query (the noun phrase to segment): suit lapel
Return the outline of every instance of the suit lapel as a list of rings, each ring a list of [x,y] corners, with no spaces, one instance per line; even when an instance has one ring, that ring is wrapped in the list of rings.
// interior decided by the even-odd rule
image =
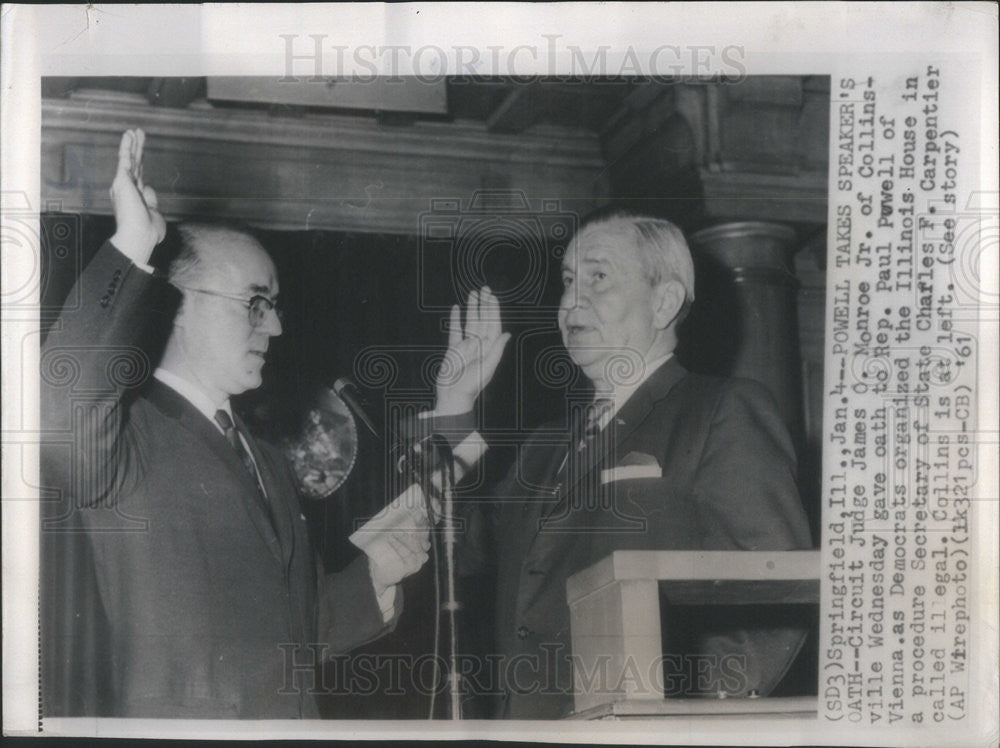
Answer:
[[[529,466],[525,466],[524,478],[536,486],[534,499],[518,511],[525,518],[517,525],[529,527],[532,533],[537,533],[540,520],[549,514],[558,503],[559,495],[565,492],[556,490],[561,465],[567,453],[567,445],[559,443],[531,445],[528,448],[537,459]]]
[[[674,356],[657,369],[624,404],[605,430],[611,432],[609,438],[600,440],[602,444],[610,444],[614,446],[613,455],[616,461],[625,442],[632,434],[651,414],[656,404],[668,396],[672,389],[687,373]],[[608,454],[606,449],[601,456],[600,462]]]
[[[241,489],[239,503],[248,516],[263,541],[277,561],[282,562],[282,552],[275,532],[257,500],[246,498],[258,492],[253,479],[223,434],[198,410],[182,396],[171,388],[154,379],[150,382],[147,394],[148,399],[167,416],[174,419],[209,448],[213,454],[228,470]],[[259,457],[259,451],[255,451],[254,455],[263,474],[262,462]]]
[[[275,525],[274,529],[278,534],[284,564],[288,564],[292,552],[293,536],[292,517],[284,493],[280,490],[270,462],[255,440],[250,436],[250,432],[240,417],[234,413],[236,425],[245,436],[261,476]]]
[[[626,440],[650,414],[655,403],[667,396],[676,383],[687,374],[674,355],[658,369],[638,388],[601,432],[592,446],[575,456],[577,462],[572,471],[567,470],[561,502],[552,503],[544,514],[543,519],[549,515],[567,499],[568,495],[574,491],[583,479],[593,475],[596,470],[605,463],[609,455],[616,460],[619,450]],[[570,463],[575,457],[571,453]]]

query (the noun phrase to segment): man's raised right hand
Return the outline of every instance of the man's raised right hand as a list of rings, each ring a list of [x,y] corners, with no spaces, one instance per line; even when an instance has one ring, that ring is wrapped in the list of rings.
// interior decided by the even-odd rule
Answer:
[[[165,237],[166,227],[164,219],[157,209],[157,195],[151,187],[144,185],[142,175],[142,158],[145,135],[139,128],[123,132],[119,150],[117,171],[110,189],[110,194],[116,222],[116,231],[111,240],[115,247],[138,265],[147,265],[154,248]]]

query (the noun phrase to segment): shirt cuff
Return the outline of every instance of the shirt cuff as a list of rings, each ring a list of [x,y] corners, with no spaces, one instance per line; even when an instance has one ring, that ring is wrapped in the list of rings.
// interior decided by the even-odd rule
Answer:
[[[135,262],[127,253],[123,251],[109,238],[106,242],[109,246],[113,247],[118,253],[124,257],[136,267],[146,273],[152,275],[156,273],[155,268],[148,264]]]
[[[459,415],[441,416],[434,411],[423,411],[405,420],[399,426],[399,437],[404,443],[421,440],[436,432],[445,438],[453,449],[471,433],[476,430],[476,414],[474,410]]]
[[[456,481],[460,481],[480,460],[488,449],[488,445],[478,431],[473,431],[452,449],[456,467]]]

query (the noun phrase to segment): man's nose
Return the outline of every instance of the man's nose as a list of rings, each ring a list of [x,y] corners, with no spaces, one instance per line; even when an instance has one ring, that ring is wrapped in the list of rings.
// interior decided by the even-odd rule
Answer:
[[[269,336],[273,337],[280,336],[283,330],[281,321],[276,308],[272,308],[267,312],[261,325],[261,330]]]
[[[589,304],[589,300],[585,292],[577,286],[571,286],[564,291],[560,301],[560,308],[565,311],[568,311],[578,307],[585,307]]]

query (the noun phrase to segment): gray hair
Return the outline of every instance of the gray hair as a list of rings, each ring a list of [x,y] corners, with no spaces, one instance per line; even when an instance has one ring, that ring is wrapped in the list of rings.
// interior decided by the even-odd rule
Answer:
[[[667,280],[677,280],[684,290],[684,301],[677,322],[682,321],[686,317],[695,298],[695,277],[692,256],[684,235],[676,225],[664,219],[631,213],[621,209],[608,213],[595,215],[584,222],[577,235],[581,235],[590,230],[598,228],[609,230],[631,238],[637,250],[644,275],[651,285],[657,285]]]

